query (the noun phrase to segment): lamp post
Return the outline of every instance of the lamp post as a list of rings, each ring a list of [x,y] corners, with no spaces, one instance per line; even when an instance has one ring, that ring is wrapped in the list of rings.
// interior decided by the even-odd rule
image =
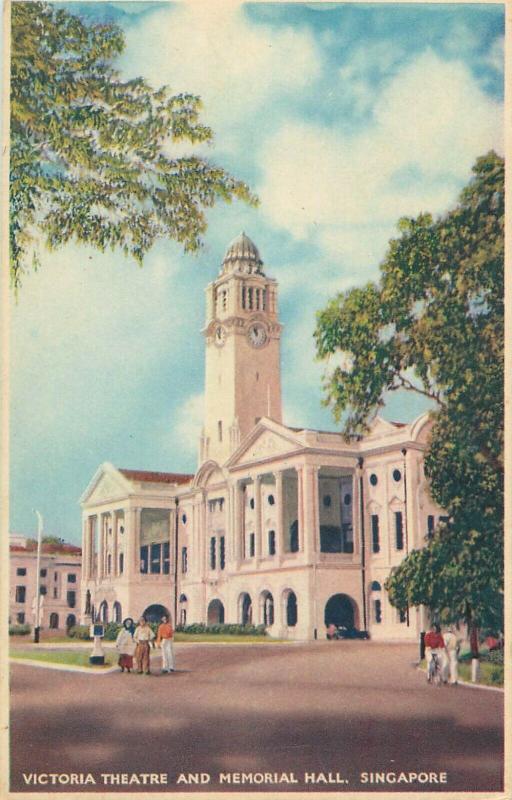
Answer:
[[[37,555],[36,566],[36,585],[35,608],[34,643],[39,643],[40,623],[40,573],[41,549],[43,526],[43,518],[39,511],[35,510],[38,521]]]

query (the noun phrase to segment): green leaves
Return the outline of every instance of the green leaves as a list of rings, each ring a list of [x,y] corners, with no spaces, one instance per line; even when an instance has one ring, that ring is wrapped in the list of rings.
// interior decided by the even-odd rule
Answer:
[[[391,602],[401,608],[424,603],[447,617],[465,616],[475,621],[492,618],[491,628],[502,612],[503,427],[504,275],[504,163],[493,151],[475,162],[473,179],[463,191],[458,206],[436,221],[428,213],[398,221],[399,237],[391,241],[382,265],[380,282],[340,294],[317,315],[316,341],[318,357],[328,361],[343,351],[352,368],[331,370],[325,381],[325,400],[338,420],[345,414],[345,434],[360,434],[382,404],[384,394],[401,388],[423,394],[437,404],[425,467],[435,501],[450,514],[450,520],[422,550],[412,552],[390,576],[388,586]]]
[[[247,186],[205,159],[197,157],[171,158],[172,143],[186,140],[195,143],[212,141],[212,130],[199,122],[200,98],[190,94],[172,95],[166,86],[153,90],[142,77],[123,82],[111,62],[124,48],[124,34],[115,24],[86,25],[75,15],[42,2],[14,2],[12,8],[10,211],[11,267],[12,285],[18,289],[23,271],[30,264],[42,234],[50,247],[57,247],[73,239],[101,249],[118,247],[140,261],[158,237],[169,237],[179,241],[187,252],[198,249],[207,226],[204,210],[220,200],[230,202],[234,197],[254,205],[257,201]]]

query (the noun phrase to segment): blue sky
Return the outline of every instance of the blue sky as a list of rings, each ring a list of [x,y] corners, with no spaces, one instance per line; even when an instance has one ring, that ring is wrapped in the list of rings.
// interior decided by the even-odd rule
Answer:
[[[12,305],[11,530],[34,533],[34,507],[44,514],[46,531],[76,542],[80,539],[79,497],[99,464],[107,460],[121,467],[176,471],[195,471],[202,410],[204,286],[216,276],[227,244],[244,229],[259,247],[268,273],[279,280],[281,317],[283,322],[282,371],[285,422],[289,424],[335,429],[329,410],[321,406],[323,365],[315,363],[312,337],[315,313],[337,291],[374,279],[399,216],[427,210],[438,215],[454,204],[477,156],[493,147],[502,153],[503,77],[503,6],[499,4],[238,4],[234,2],[152,3],[67,3],[85,18],[117,21],[126,31],[127,46],[118,66],[126,77],[142,75],[152,83],[199,94],[204,102],[203,120],[214,128],[215,144],[200,151],[248,182],[261,198],[260,207],[252,210],[239,203],[212,209],[204,248],[198,256],[184,255],[174,243],[160,242],[148,256],[142,269],[122,256],[71,246],[51,254],[43,250],[41,270],[25,278],[18,303]],[[410,395],[390,397],[385,416],[409,421],[424,409],[420,400]]]

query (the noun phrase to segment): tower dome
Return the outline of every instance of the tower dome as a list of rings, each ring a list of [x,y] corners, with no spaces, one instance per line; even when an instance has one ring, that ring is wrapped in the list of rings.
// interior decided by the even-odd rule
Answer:
[[[222,269],[223,273],[234,272],[236,271],[248,274],[263,274],[262,268],[263,264],[258,249],[249,237],[243,231],[231,242],[226,251],[222,264]]]

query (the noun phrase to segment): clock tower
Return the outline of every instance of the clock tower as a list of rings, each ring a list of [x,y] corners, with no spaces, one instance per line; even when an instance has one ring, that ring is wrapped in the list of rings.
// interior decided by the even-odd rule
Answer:
[[[219,275],[206,289],[205,360],[205,423],[201,441],[200,462],[211,458],[221,464],[226,461],[244,436],[248,434],[261,417],[267,416],[281,423],[280,354],[280,336],[282,328],[278,320],[277,301],[277,282],[263,273],[263,266],[258,249],[243,232],[228,246]]]

